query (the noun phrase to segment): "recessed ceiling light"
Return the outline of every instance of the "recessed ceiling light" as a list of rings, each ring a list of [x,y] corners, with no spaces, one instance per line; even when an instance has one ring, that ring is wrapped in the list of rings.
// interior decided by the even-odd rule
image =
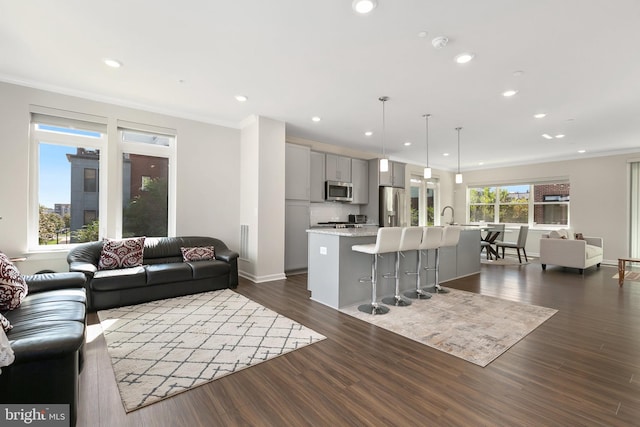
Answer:
[[[478,165],[482,166],[483,164],[484,166],[484,162],[479,162]]]
[[[446,157],[450,155],[449,153],[443,153],[443,156]]]
[[[455,61],[459,64],[464,64],[469,62],[474,58],[475,54],[467,52],[465,52],[460,54],[455,57]]]
[[[248,97],[243,95],[236,95],[235,98],[238,102],[246,102],[248,99]]]
[[[404,146],[411,146],[412,143],[408,141],[406,141],[405,143],[404,141]]]
[[[520,70],[516,70],[518,71],[515,71],[511,74],[515,77],[521,77],[524,73],[524,71]]]
[[[418,37],[423,38],[427,37],[428,33],[427,31],[421,31],[418,33]]]
[[[517,94],[519,92],[516,90],[508,90],[506,91],[505,91],[501,94],[505,97],[511,97]]]
[[[432,46],[437,49],[441,49],[445,47],[449,41],[447,37],[443,36],[439,36],[432,39]]]
[[[546,139],[553,139],[553,137],[545,133],[546,134],[542,134],[542,137]]]
[[[373,132],[371,131],[367,131],[363,134],[365,134],[365,136],[372,136],[373,134]]]
[[[565,135],[563,134],[558,134],[554,136],[556,137],[554,138],[560,139],[565,137]]]
[[[119,68],[123,65],[120,61],[113,59],[107,58],[102,61],[108,66],[114,68]]]
[[[534,118],[538,119],[546,117],[546,113],[536,113],[538,114],[534,114]]]
[[[578,153],[582,154],[587,152],[586,151],[585,149],[584,149],[580,149],[582,150],[578,150]]]
[[[310,119],[314,122],[318,122],[322,120],[321,119],[319,116],[315,116]]]
[[[367,14],[371,12],[377,5],[377,1],[375,0],[354,0],[352,4],[352,6],[353,10],[360,14]]]

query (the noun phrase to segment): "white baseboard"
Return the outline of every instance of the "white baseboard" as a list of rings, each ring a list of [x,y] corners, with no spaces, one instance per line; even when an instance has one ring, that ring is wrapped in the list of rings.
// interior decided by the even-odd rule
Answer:
[[[257,276],[243,271],[239,271],[238,274],[239,276],[251,281],[255,283],[261,283],[273,281],[286,279],[286,275],[283,273],[274,274],[261,276]]]

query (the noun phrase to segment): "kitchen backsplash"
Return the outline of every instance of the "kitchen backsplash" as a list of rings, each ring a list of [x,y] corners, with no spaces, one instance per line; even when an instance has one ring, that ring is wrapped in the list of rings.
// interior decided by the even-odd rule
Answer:
[[[344,203],[310,203],[310,225],[316,225],[320,222],[342,221],[347,222],[349,214],[360,214],[360,205],[352,205]]]

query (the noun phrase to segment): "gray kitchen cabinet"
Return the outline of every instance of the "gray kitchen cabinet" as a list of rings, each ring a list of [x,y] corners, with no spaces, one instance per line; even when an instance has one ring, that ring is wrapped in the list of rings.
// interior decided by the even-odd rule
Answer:
[[[369,201],[369,163],[367,160],[355,159],[351,159],[351,173],[353,188],[353,204],[367,204]]]
[[[309,201],[310,197],[310,148],[308,147],[287,143],[285,149],[285,198],[289,200],[300,200]]]
[[[384,172],[379,172],[379,186],[388,186],[401,188],[405,188],[405,164],[399,162],[389,161],[389,167],[388,171]],[[379,159],[378,161],[378,168],[379,166]]]
[[[325,198],[325,153],[311,151],[310,156],[310,202],[324,202]]]
[[[332,181],[347,182],[351,182],[351,159],[348,157],[341,156],[333,154],[326,154],[326,180]]]
[[[297,201],[287,200],[285,204],[285,272],[289,272],[307,269],[308,261],[308,239],[306,230],[310,227],[310,220],[309,203],[304,201]]]

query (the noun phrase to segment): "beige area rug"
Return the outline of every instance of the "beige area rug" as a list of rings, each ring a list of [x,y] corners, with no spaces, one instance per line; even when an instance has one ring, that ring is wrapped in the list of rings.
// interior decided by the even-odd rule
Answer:
[[[626,271],[624,277],[625,282],[628,281],[636,281],[636,282],[640,281],[640,272],[634,271]],[[612,278],[614,279],[618,279],[620,274],[616,273]]]
[[[487,365],[555,314],[558,310],[533,305],[529,305],[458,290],[451,289],[449,294],[435,294],[431,299],[421,300],[412,300],[412,305],[405,307],[390,307],[390,312],[383,315],[372,315],[358,311],[356,305],[340,310],[352,316],[483,367]]]
[[[118,386],[125,409],[129,412],[232,373],[324,339],[325,337],[302,325],[276,313],[245,297],[230,290],[216,291],[157,301],[98,312]]]

